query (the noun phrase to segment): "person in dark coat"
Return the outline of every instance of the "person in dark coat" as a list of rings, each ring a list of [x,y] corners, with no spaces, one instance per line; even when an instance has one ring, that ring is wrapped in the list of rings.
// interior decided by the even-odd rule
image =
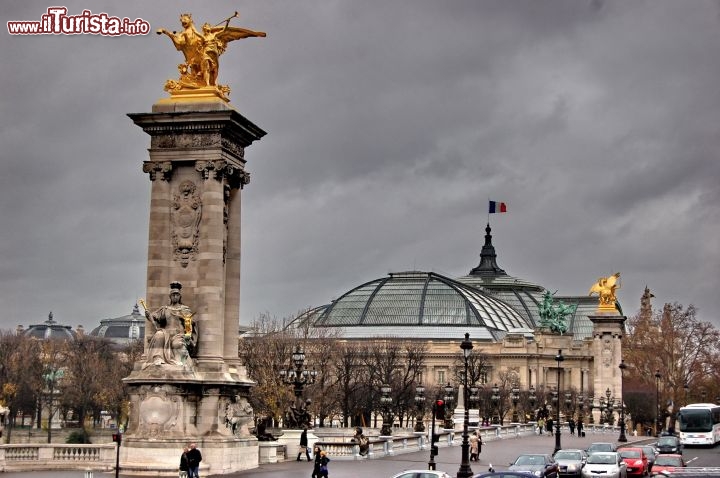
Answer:
[[[320,474],[319,476],[323,478],[328,478],[329,474],[328,466],[327,466],[330,460],[327,456],[327,455],[326,451],[321,451],[320,454],[321,457],[320,462]]]
[[[188,466],[188,478],[199,478],[199,467],[202,460],[202,456],[200,450],[198,450],[195,443],[191,443],[189,446],[189,451],[187,452]]]
[[[314,461],[314,465],[312,474],[310,478],[320,478],[321,476],[320,472],[321,464],[321,449],[319,445],[315,445],[313,449]]]
[[[185,447],[181,455],[179,467],[179,474],[180,478],[187,478],[188,472],[188,463],[187,452],[189,451],[189,447]]]
[[[307,427],[305,427],[302,432],[300,436],[300,440],[298,453],[296,461],[301,461],[301,457],[304,452],[307,458],[307,462],[311,461],[310,452],[309,452],[307,432]]]

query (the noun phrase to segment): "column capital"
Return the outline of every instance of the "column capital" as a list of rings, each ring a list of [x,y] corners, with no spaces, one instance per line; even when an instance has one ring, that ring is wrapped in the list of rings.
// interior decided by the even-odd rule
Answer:
[[[171,177],[173,168],[171,161],[143,161],[143,172],[148,173],[151,181],[155,181],[156,179],[160,179],[165,181],[169,181]]]

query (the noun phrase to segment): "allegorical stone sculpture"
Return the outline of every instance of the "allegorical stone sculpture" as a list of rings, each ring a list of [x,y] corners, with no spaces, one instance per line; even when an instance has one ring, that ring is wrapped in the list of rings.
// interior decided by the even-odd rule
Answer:
[[[615,292],[620,286],[620,274],[619,272],[607,277],[602,277],[590,288],[589,295],[598,294],[599,300],[598,311],[620,311]]]
[[[150,323],[146,333],[149,338],[147,353],[147,359],[143,367],[169,365],[190,368],[191,364],[189,358],[195,356],[198,340],[198,332],[196,323],[193,319],[194,314],[190,308],[181,302],[181,283],[173,282],[170,286],[170,304],[162,307],[151,313],[147,309],[144,300],[139,300],[145,309],[145,314]]]
[[[156,33],[167,35],[172,41],[178,51],[182,51],[186,61],[178,66],[181,77],[177,80],[167,80],[164,89],[172,94],[189,90],[208,89],[227,100],[230,89],[227,85],[221,85],[217,84],[219,65],[219,58],[225,51],[229,42],[250,37],[265,37],[266,33],[242,28],[229,26],[230,21],[239,15],[237,11],[232,16],[215,25],[203,24],[201,32],[196,29],[191,14],[187,13],[181,14],[180,19],[183,30],[179,32],[170,32],[165,29],[160,29]]]
[[[539,326],[549,328],[551,332],[563,334],[568,330],[567,317],[574,313],[576,309],[577,305],[568,305],[560,301],[556,301],[552,298],[552,294],[547,290],[543,296],[543,301],[538,308],[540,319]]]

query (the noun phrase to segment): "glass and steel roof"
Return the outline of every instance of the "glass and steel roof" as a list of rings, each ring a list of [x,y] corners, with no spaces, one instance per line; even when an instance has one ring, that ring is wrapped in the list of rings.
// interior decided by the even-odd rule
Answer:
[[[387,277],[374,280],[356,287],[328,305],[313,310],[297,319],[303,321],[309,320],[317,327],[394,327],[398,335],[403,335],[402,327],[421,327],[481,327],[504,332],[516,328],[527,328],[528,324],[525,319],[507,304],[473,287],[435,273],[412,271],[400,273],[392,273]]]

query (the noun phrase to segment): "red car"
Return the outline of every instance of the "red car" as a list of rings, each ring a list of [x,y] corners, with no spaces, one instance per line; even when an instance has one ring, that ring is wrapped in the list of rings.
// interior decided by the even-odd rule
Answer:
[[[621,448],[617,451],[627,466],[627,472],[628,476],[633,475],[640,476],[644,476],[649,473],[648,458],[641,447],[629,447],[625,448]]]
[[[673,471],[677,468],[681,468],[686,466],[682,455],[674,454],[658,454],[656,458],[651,470],[652,475],[660,474],[663,472],[669,473]]]

